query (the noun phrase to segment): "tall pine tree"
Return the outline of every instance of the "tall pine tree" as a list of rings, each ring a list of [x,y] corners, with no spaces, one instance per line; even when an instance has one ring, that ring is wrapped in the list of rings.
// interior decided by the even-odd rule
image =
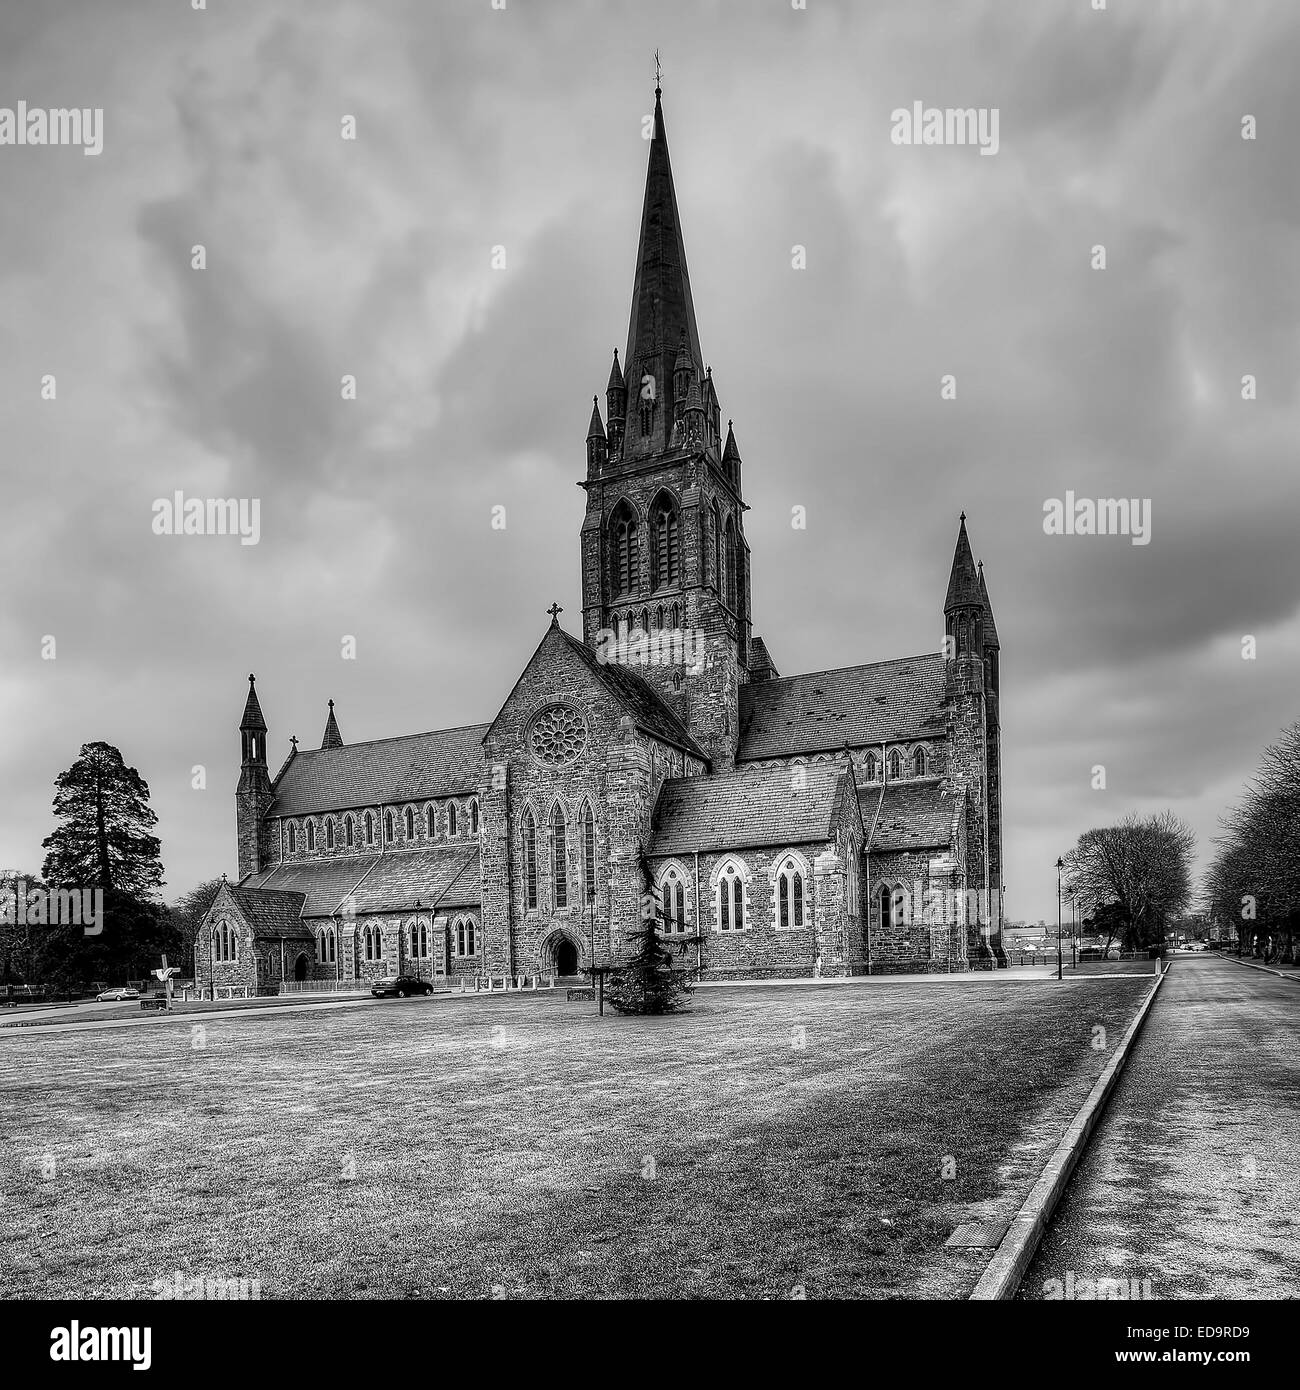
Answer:
[[[58,777],[53,807],[58,825],[44,841],[43,879],[52,888],[103,891],[103,922],[100,934],[65,933],[56,957],[47,960],[41,973],[45,984],[70,989],[94,981],[114,984],[143,979],[158,965],[162,951],[175,950],[180,935],[157,896],[163,881],[159,839],[151,833],[157,818],[149,803],[149,787],[135,768],[126,766],[118,749],[102,741],[84,744],[75,763]]]
[[[125,766],[120,751],[106,742],[83,744],[77,761],[57,778],[53,810],[60,824],[42,843],[47,852],[41,874],[50,885],[114,890],[144,901],[154,898],[163,881],[159,839],[150,833],[158,819],[149,804],[149,787],[135,768]]]

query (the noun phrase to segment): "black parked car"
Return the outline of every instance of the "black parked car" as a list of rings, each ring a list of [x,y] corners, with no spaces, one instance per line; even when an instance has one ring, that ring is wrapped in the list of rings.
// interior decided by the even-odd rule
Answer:
[[[372,985],[371,994],[375,997],[395,996],[407,997],[413,994],[431,995],[434,991],[431,983],[412,976],[403,975],[377,981]]]

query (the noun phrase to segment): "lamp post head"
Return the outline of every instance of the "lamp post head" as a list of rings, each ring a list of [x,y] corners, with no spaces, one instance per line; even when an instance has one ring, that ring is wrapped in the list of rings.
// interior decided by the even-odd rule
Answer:
[[[1060,871],[1064,869],[1063,857],[1058,857],[1055,867]]]

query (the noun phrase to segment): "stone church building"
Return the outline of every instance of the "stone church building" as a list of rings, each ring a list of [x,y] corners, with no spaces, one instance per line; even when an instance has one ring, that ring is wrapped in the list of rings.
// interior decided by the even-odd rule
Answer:
[[[434,978],[567,974],[624,957],[639,919],[647,867],[677,961],[705,978],[962,971],[1005,963],[1000,940],[1002,885],[998,631],[962,516],[943,609],[942,651],[783,678],[754,627],[741,454],[701,350],[658,89],[625,354],[614,353],[602,410],[596,398],[586,439],[581,638],[559,625],[559,608],[500,709],[484,724],[348,745],[331,706],[319,750],[293,750],[275,775],[269,772],[266,724],[252,677],[240,727],[242,767],[236,795],[239,883],[222,885],[195,945],[199,983],[276,993],[282,981],[362,981],[402,972]]]

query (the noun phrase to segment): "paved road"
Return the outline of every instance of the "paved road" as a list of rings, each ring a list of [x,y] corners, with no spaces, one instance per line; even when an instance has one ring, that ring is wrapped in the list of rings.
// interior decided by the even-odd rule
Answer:
[[[1108,1106],[1022,1285],[1019,1299],[1043,1299],[1045,1282],[1103,1278],[1149,1279],[1151,1298],[1284,1298],[1300,1292],[1300,983],[1214,957],[1178,956],[1172,966]]]

